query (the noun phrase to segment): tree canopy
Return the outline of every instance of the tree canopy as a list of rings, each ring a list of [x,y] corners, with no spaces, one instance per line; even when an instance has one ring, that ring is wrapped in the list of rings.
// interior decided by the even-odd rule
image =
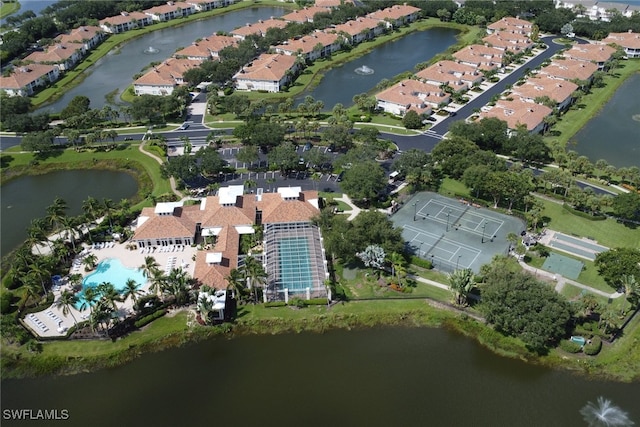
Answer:
[[[600,253],[596,256],[595,265],[599,273],[609,285],[616,289],[620,286],[620,282],[623,276],[634,276],[640,279],[640,250],[631,248],[614,248],[608,251]]]
[[[345,171],[341,187],[351,198],[358,200],[372,200],[385,188],[386,184],[385,173],[381,166],[376,161],[368,161],[366,162],[353,164],[349,169]]]
[[[498,259],[487,269],[485,276],[485,283],[482,288],[482,301],[480,308],[489,323],[499,332],[522,339],[530,350],[543,353],[566,333],[568,323],[572,315],[571,307],[566,299],[547,284],[538,281],[528,273],[520,271],[515,272],[505,265],[509,260]]]

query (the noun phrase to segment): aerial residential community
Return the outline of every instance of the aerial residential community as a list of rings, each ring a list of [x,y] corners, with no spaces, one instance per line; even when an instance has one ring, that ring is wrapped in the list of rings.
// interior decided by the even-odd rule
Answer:
[[[629,426],[639,422],[640,326],[640,105],[640,5],[595,1],[504,1],[244,0],[42,2],[2,1],[1,20],[0,128],[2,251],[0,302],[3,422],[12,425],[26,419],[92,422],[90,395],[72,397],[61,378],[82,373],[87,392],[102,383],[117,408],[127,406],[110,383],[128,381],[143,407],[158,403],[146,389],[151,381],[181,408],[207,401],[179,391],[185,376],[231,395],[250,394],[256,410],[236,418],[243,407],[239,400],[218,421],[240,424],[275,424],[263,415],[285,398],[291,410],[276,423],[296,426],[314,402],[332,394],[342,403],[358,395],[360,409],[339,405],[308,424],[423,424],[427,416],[437,425],[528,425],[523,418],[541,425]],[[530,407],[498,408],[491,399],[480,398],[478,412],[461,414],[445,409],[463,382],[475,396],[488,391],[499,400],[532,398]],[[193,410],[146,414],[125,407],[124,424],[193,424],[211,420]],[[389,404],[372,408],[370,402],[382,393]],[[122,419],[110,414],[96,424],[113,425]],[[34,383],[52,392],[32,398]],[[311,389],[294,379],[303,369]]]

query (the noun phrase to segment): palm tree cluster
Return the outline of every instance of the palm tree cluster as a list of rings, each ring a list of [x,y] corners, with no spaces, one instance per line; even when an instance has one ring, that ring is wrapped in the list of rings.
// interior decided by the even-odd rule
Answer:
[[[159,265],[153,256],[146,256],[143,264],[139,267],[142,271],[144,276],[150,280],[151,284],[150,290],[166,301],[171,301],[178,306],[182,306],[191,302],[193,298],[191,292],[194,288],[195,280],[188,275],[182,268],[175,268],[170,271],[168,275],[158,268]]]
[[[244,265],[236,269],[232,269],[226,278],[227,282],[227,289],[231,290],[235,298],[239,301],[246,301],[250,296],[250,291],[253,290],[253,301],[258,302],[258,287],[264,288],[267,283],[268,276],[262,264],[255,258],[251,256],[244,257]]]
[[[92,240],[92,233],[98,232],[100,228],[106,228],[106,221],[103,226],[89,225],[99,218],[105,216],[111,226],[120,226],[131,215],[129,201],[117,203],[107,199],[100,201],[90,196],[82,204],[83,213],[77,216],[68,215],[68,204],[64,199],[56,198],[51,205],[46,208],[46,216],[32,220],[26,231],[27,237],[24,243],[3,259],[8,279],[5,283],[12,300],[20,300],[17,304],[9,306],[9,312],[37,306],[46,302],[51,283],[51,277],[57,275],[66,275],[75,256],[81,249],[80,242],[86,239]],[[73,292],[60,298],[65,301],[61,306],[67,307],[64,311],[68,311],[73,304]],[[97,260],[90,255],[82,259],[90,269],[94,267]],[[81,276],[72,274],[68,281],[76,286],[80,284]]]

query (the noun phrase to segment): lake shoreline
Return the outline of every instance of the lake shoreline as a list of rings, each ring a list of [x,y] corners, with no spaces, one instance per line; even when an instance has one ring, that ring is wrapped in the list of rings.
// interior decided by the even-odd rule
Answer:
[[[48,343],[43,344],[43,352],[38,354],[12,353],[4,349],[2,360],[2,379],[16,379],[49,376],[75,375],[123,365],[145,355],[221,337],[234,338],[250,335],[275,335],[295,333],[323,333],[333,330],[356,330],[386,327],[421,328],[442,328],[472,339],[497,355],[553,369],[560,369],[595,379],[630,383],[638,380],[638,373],[632,376],[615,375],[605,368],[609,365],[598,366],[590,359],[562,355],[555,353],[541,357],[527,351],[522,343],[515,338],[503,336],[489,327],[463,314],[456,313],[426,304],[422,309],[410,308],[399,310],[396,303],[395,307],[383,312],[379,310],[337,313],[326,311],[325,314],[305,316],[294,320],[280,317],[239,320],[235,322],[209,327],[196,325],[190,328],[171,332],[154,338],[152,332],[155,322],[115,342],[102,341],[115,346],[118,341],[122,342],[119,348],[107,353],[90,356],[81,356],[72,353],[62,354],[58,344],[55,353],[46,351]],[[187,321],[185,310],[181,310],[176,314],[155,321],[177,324]],[[126,343],[129,338],[133,339],[137,333],[149,337],[134,343]],[[68,341],[67,347],[81,347],[92,342],[81,343]],[[356,308],[359,303],[351,302],[344,305]],[[637,335],[638,325],[630,336]],[[281,310],[291,310],[285,307]]]

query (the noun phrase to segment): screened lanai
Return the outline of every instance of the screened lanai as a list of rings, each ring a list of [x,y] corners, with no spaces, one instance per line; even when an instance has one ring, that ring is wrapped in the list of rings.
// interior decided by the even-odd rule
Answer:
[[[267,300],[283,300],[287,301],[292,297],[307,299],[327,297],[327,292],[324,283],[328,276],[325,254],[319,229],[309,222],[300,222],[296,223],[288,223],[266,224],[264,234],[264,260],[268,274],[268,284],[265,290]]]

